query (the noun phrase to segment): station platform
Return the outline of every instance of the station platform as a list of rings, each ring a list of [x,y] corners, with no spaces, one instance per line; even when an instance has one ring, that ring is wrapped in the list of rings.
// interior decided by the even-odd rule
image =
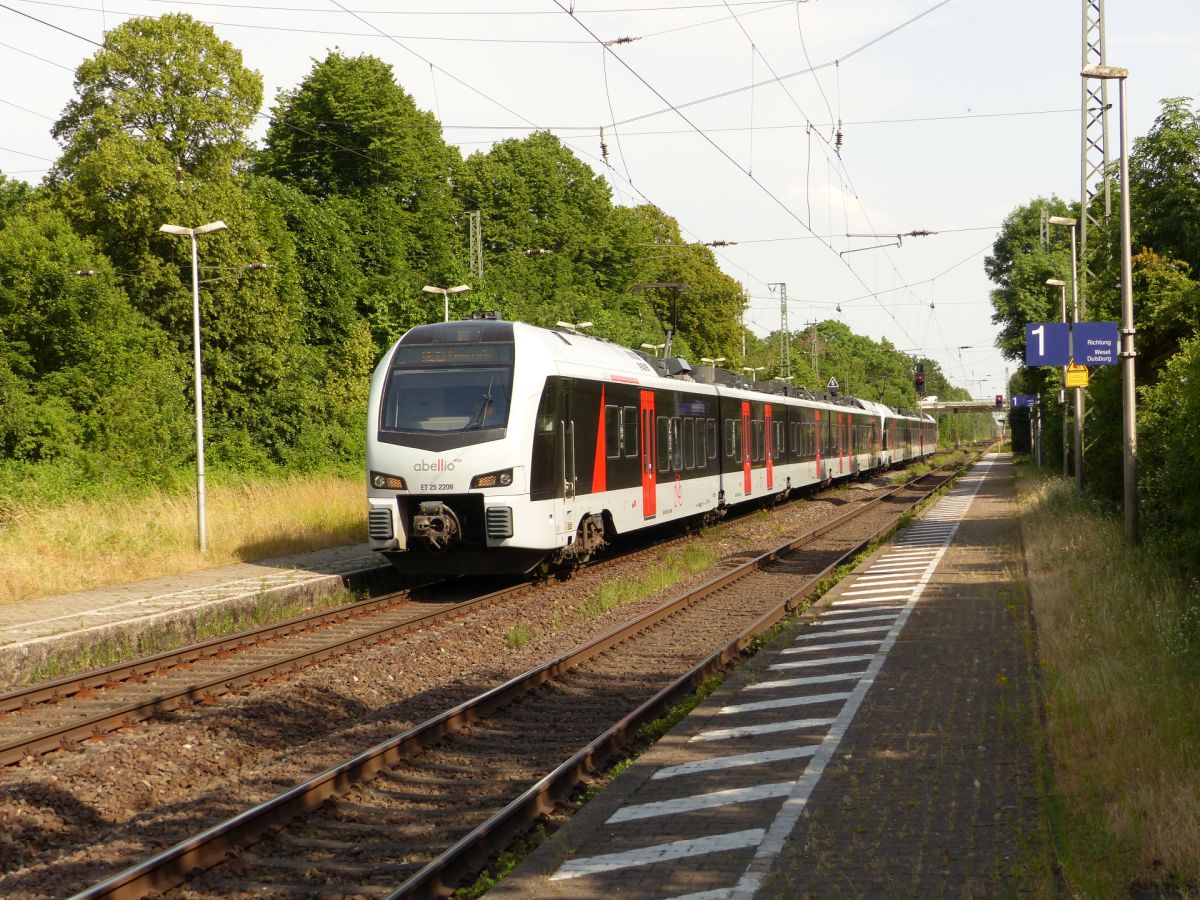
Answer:
[[[1053,894],[1047,821],[1041,803],[1037,757],[1039,718],[1028,604],[1023,585],[1013,580],[1022,567],[1009,454],[989,454],[953,489],[786,630],[615,780],[487,896],[502,898],[673,898],[677,900],[826,897],[991,897]]]
[[[265,597],[282,602],[299,598],[313,598],[342,590],[368,587],[393,573],[391,567],[365,543],[314,552],[238,564],[0,606],[0,691],[23,682],[28,673],[55,654],[74,653],[108,640],[135,646],[139,634],[170,626],[185,629],[200,617],[252,604]]]

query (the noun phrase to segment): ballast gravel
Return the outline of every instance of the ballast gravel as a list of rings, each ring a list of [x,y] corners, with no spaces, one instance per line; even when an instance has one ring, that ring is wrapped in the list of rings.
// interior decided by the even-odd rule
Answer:
[[[181,710],[89,743],[0,770],[0,896],[15,898],[58,897],[73,893],[250,806],[460,702],[653,607],[662,597],[652,595],[591,618],[580,611],[589,597],[605,583],[640,577],[646,565],[642,558],[544,585],[522,598],[238,692],[212,703]],[[766,550],[872,496],[886,483],[843,487],[766,512],[754,512],[709,528],[690,539],[708,547],[725,566]],[[710,570],[666,589],[673,592],[712,575]],[[663,551],[664,557],[682,552],[679,545]]]

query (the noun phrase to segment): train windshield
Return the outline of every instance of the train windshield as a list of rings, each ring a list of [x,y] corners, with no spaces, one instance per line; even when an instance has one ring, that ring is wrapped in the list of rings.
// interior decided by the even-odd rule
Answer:
[[[472,344],[400,347],[394,357],[383,397],[380,426],[384,431],[441,434],[487,431],[506,427],[512,388],[512,344]]]

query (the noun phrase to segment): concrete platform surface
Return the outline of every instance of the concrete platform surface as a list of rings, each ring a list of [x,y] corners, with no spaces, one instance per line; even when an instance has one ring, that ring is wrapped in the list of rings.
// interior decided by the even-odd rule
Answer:
[[[788,628],[635,763],[487,896],[584,900],[617,896],[706,900],[760,897],[984,897],[1053,894],[1052,857],[1036,767],[1038,717],[1027,603],[1014,574],[1020,572],[1020,545],[1013,509],[1011,458],[990,454],[891,544],[879,551],[821,601],[819,613]]]
[[[313,597],[348,588],[357,588],[392,570],[366,543],[314,552],[238,564],[0,606],[0,686],[17,682],[21,675],[55,652],[75,650],[116,636],[129,637],[164,624],[190,621],[201,615],[253,602],[263,596],[282,598]]]

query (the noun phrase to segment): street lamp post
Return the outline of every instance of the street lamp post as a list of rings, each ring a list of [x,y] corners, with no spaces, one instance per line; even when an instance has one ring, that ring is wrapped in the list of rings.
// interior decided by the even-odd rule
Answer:
[[[718,364],[726,361],[725,357],[710,358],[701,356],[699,360],[703,363],[714,367]]]
[[[193,313],[194,380],[197,462],[197,521],[198,547],[201,553],[207,553],[205,482],[205,463],[203,425],[203,411],[201,367],[198,252],[197,236],[225,230],[228,226],[222,221],[216,221],[194,228],[165,224],[159,227],[160,232],[189,237],[191,244]]]
[[[464,292],[469,290],[471,286],[465,285],[460,285],[449,288],[444,288],[433,285],[426,285],[421,289],[425,292],[442,295],[444,300],[444,321],[448,323],[449,317],[449,295]]]
[[[641,343],[640,347],[651,351],[657,358],[658,354],[658,351],[665,348],[665,344],[661,343],[656,344],[654,343]]]
[[[756,381],[756,377],[757,373],[762,371],[766,368],[762,366],[755,367],[743,366],[742,371],[751,373],[752,382]]]
[[[1077,492],[1082,494],[1083,486],[1083,455],[1084,399],[1082,387],[1074,387],[1074,436],[1075,476]],[[1060,216],[1049,216],[1048,224],[1069,227],[1071,239],[1071,279],[1072,285],[1073,319],[1076,323],[1080,321],[1080,305],[1078,275],[1078,263],[1076,253],[1076,242],[1077,220],[1073,218]],[[1073,331],[1072,333],[1070,357],[1074,364]]]
[[[1088,65],[1080,72],[1084,78],[1117,79],[1119,87],[1119,135],[1121,150],[1119,171],[1120,185],[1121,269],[1121,346],[1119,355],[1121,360],[1123,407],[1123,436],[1124,518],[1126,542],[1131,546],[1138,542],[1137,480],[1137,454],[1134,328],[1132,284],[1130,191],[1126,103],[1126,83],[1129,69],[1104,65]]]
[[[1063,478],[1067,477],[1069,473],[1068,460],[1068,428],[1067,411],[1065,401],[1066,368],[1063,366],[1063,381],[1064,387],[1062,417],[1062,456]],[[1046,285],[1060,287],[1061,303],[1061,320],[1065,325],[1067,321],[1066,310],[1066,280],[1052,278],[1045,281]]]

